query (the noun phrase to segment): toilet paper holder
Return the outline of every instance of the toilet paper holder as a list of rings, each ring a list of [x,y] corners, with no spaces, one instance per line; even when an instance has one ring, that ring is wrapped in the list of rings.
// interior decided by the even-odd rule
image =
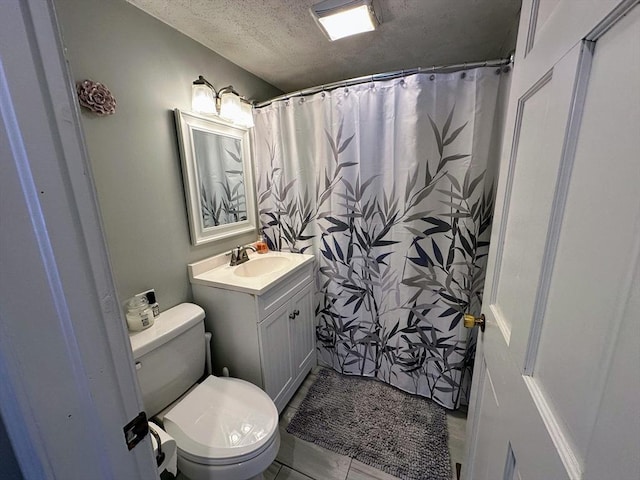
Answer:
[[[165,453],[162,451],[161,440],[159,435],[149,423],[149,430],[155,439],[157,444],[157,451],[156,458],[157,466],[159,467],[163,462],[165,458]]]

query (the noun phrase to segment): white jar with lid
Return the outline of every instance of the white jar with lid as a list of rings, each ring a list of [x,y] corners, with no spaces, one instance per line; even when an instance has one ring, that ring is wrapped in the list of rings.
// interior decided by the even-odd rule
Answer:
[[[153,325],[154,321],[153,311],[148,302],[145,296],[137,296],[130,299],[127,304],[127,308],[126,319],[129,330],[134,331],[141,331]]]

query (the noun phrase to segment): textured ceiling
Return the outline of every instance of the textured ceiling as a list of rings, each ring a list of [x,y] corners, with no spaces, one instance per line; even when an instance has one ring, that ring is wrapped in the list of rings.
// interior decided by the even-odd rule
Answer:
[[[309,12],[309,7],[320,0],[126,0],[180,31],[285,92],[370,74],[416,67],[487,60],[502,58],[513,48],[521,0],[378,0],[383,23],[378,30],[331,42],[319,30]]]

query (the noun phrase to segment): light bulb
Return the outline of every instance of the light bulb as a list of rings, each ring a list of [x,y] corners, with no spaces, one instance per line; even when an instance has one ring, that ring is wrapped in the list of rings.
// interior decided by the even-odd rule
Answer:
[[[214,94],[209,86],[202,84],[192,84],[192,111],[207,114],[216,114],[216,108]]]

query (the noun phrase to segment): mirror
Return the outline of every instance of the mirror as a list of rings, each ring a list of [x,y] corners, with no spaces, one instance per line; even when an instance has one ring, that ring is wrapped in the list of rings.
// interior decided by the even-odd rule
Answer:
[[[231,124],[214,117],[206,117],[176,109],[175,114],[192,245],[198,245],[256,230],[254,191],[252,176],[251,145],[248,129]]]

